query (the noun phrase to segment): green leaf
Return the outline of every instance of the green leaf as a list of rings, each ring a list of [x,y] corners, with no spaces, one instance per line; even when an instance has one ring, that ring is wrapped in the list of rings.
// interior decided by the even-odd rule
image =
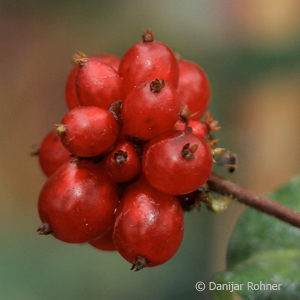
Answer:
[[[214,279],[215,282],[222,283],[232,282],[244,285],[242,289],[235,292],[245,299],[257,299],[261,300],[268,299],[273,300],[277,299],[300,300],[300,230],[274,218],[258,212],[248,207],[238,221],[232,236],[228,250],[227,257],[227,262],[228,270],[217,275]],[[284,187],[270,194],[269,197],[297,211],[300,211],[300,176],[293,179]],[[248,282],[261,283],[282,283],[281,290],[263,290],[254,291],[247,288]],[[227,299],[223,296],[233,294],[229,291],[213,291],[214,295],[216,299]]]

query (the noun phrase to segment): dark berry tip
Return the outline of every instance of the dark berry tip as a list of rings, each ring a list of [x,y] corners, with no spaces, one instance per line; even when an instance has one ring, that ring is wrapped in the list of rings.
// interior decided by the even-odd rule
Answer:
[[[122,101],[120,100],[117,101],[111,104],[111,107],[110,105],[109,110],[114,116],[117,121],[121,120]]]
[[[146,43],[153,42],[154,40],[154,36],[153,32],[149,29],[145,30],[147,31],[143,31],[142,38],[143,42]]]
[[[133,270],[135,272],[142,270],[148,263],[145,257],[141,256],[136,256],[135,261],[135,262],[132,266],[130,270]]]
[[[66,130],[67,130],[66,126],[63,124],[56,124],[54,125],[55,129],[55,133],[59,136],[63,136],[62,135],[66,134]]]
[[[189,143],[188,143],[184,145],[181,152],[183,158],[187,160],[191,160],[195,158],[194,154],[197,150],[199,145],[195,144],[191,146],[190,145]]]
[[[49,224],[44,222],[45,223],[43,223],[38,227],[37,232],[41,235],[47,235],[52,233],[52,230]]]
[[[79,51],[77,51],[73,56],[73,61],[74,63],[79,65],[82,66],[86,63],[87,63],[88,59],[88,57],[83,53]]]
[[[115,163],[117,163],[119,165],[123,165],[126,161],[128,156],[127,152],[126,152],[122,150],[118,150],[118,151],[114,153],[114,159]]]
[[[192,127],[187,126],[186,128],[186,132],[191,133],[193,132]]]
[[[163,80],[161,80],[157,78],[156,79],[151,81],[150,86],[150,88],[151,92],[155,93],[159,93],[164,87],[165,85],[165,81]]]

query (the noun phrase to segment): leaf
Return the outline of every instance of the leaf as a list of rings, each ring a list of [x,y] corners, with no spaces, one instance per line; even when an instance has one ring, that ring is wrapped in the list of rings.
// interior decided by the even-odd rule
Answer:
[[[238,221],[232,236],[228,250],[227,257],[227,262],[228,270],[215,276],[214,281],[220,283],[225,283],[232,282],[244,285],[242,289],[235,292],[245,299],[257,299],[261,300],[268,299],[273,300],[277,299],[300,300],[300,230],[274,218],[258,212],[253,209],[248,208]],[[297,211],[300,211],[300,176],[293,179],[284,187],[270,194],[269,197]],[[249,290],[247,287],[248,282],[261,283],[278,283],[282,284],[281,289],[270,291],[263,290],[257,291]],[[216,299],[225,299],[224,295],[233,294],[229,291],[214,291],[213,293]]]

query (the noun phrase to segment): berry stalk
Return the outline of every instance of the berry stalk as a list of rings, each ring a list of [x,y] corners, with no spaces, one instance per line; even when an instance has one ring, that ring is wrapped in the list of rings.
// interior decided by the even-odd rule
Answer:
[[[248,190],[237,184],[229,181],[222,177],[216,174],[212,173],[207,183],[210,190],[219,194],[226,195],[231,195],[237,200],[242,203],[247,205],[261,212],[265,213],[293,226],[300,228],[300,213],[297,212],[274,201],[256,193]]]

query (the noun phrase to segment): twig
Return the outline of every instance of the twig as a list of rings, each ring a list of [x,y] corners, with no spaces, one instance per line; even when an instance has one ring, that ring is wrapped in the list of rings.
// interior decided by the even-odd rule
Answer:
[[[257,194],[242,187],[234,183],[229,181],[222,177],[218,175],[213,173],[209,179],[207,183],[210,190],[219,194],[226,195],[231,195],[235,198],[240,202],[245,204],[267,214],[277,218],[296,227],[300,228],[300,213],[299,213],[261,195]]]

